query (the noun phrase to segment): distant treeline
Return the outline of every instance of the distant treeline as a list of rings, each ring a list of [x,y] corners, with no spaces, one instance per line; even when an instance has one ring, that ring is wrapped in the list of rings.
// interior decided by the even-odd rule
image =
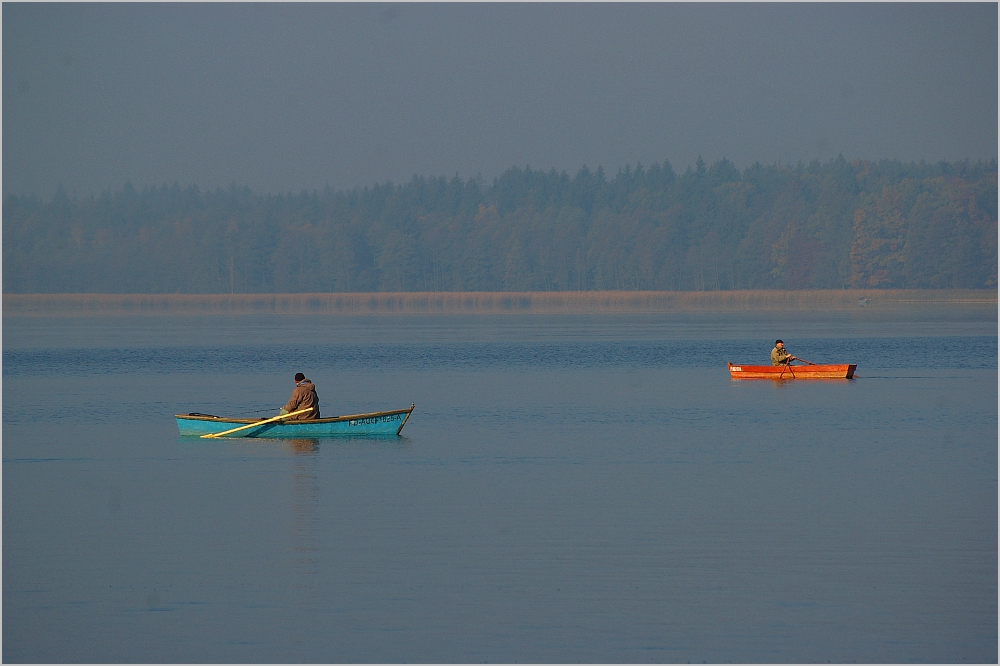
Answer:
[[[3,292],[10,293],[253,293],[504,291],[828,289],[888,289],[997,288],[997,161],[948,163],[852,162],[840,159],[803,165],[754,165],[741,171],[725,159],[708,166],[701,160],[678,176],[668,163],[622,169],[612,179],[583,167],[573,178],[564,172],[511,168],[489,185],[478,179],[415,177],[406,184],[261,196],[238,186],[202,192],[196,187],[126,187],[87,198],[72,198],[61,190],[47,203],[36,197],[7,196],[3,203]]]
[[[958,312],[964,320],[997,321],[997,291],[980,289],[952,290],[839,289],[833,290],[620,291],[470,292],[397,292],[206,294],[99,294],[77,293],[43,294],[3,294],[3,316],[65,316],[241,314],[334,314],[338,315],[403,314],[572,314],[725,313],[726,317],[749,313],[776,312],[851,313],[851,318],[877,319],[889,313],[909,313],[932,319],[954,318]]]

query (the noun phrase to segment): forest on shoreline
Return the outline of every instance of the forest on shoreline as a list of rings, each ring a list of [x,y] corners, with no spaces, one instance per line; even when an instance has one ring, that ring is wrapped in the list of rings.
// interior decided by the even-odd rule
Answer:
[[[415,176],[406,184],[387,183],[363,188],[263,195],[238,187],[203,192],[195,186],[132,187],[79,199],[60,190],[49,202],[33,196],[7,196],[3,202],[3,293],[181,294],[407,292],[696,291],[867,289],[997,289],[997,162],[919,163],[847,161],[842,158],[806,165],[753,165],[741,171],[728,160],[698,164],[677,175],[668,163],[622,169],[613,177],[583,167],[572,177],[565,173],[512,167],[489,185],[478,179]]]
[[[544,314],[671,314],[724,313],[728,316],[753,313],[841,313],[853,318],[899,313],[931,318],[952,317],[997,319],[997,291],[985,290],[950,290],[849,289],[845,290],[801,290],[685,291],[418,292],[246,294],[3,294],[3,311],[5,316],[248,315],[444,315],[482,314],[503,315]]]

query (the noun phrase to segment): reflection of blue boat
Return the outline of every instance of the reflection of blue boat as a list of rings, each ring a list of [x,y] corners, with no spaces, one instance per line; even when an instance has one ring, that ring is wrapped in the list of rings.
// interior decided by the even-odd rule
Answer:
[[[258,427],[243,428],[226,436],[237,437],[295,438],[312,437],[385,435],[398,435],[414,408],[413,404],[407,409],[306,420],[274,421],[263,423]],[[197,413],[175,415],[181,436],[199,436],[227,431],[253,424],[264,419],[236,419]]]

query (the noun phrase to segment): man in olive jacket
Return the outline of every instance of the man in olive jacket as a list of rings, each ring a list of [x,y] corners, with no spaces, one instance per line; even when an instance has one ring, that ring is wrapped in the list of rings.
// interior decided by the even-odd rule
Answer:
[[[285,414],[312,407],[312,411],[302,413],[285,420],[297,420],[316,419],[320,418],[319,401],[314,384],[300,372],[294,376],[295,387],[287,404],[278,413]]]
[[[783,341],[779,339],[775,341],[775,346],[771,353],[771,358],[772,366],[787,365],[792,361],[798,358],[790,355],[788,351],[784,348]]]

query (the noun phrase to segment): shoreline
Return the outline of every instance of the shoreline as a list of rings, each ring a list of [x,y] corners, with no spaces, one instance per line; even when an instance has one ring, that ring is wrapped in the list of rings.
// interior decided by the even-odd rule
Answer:
[[[888,311],[965,307],[997,308],[997,292],[988,290],[903,290],[852,289],[787,291],[763,290],[692,292],[636,291],[538,292],[393,292],[270,294],[3,294],[3,316],[135,315],[188,315],[319,314],[342,315],[566,314],[634,314],[684,312],[766,312],[781,311],[814,312],[871,310]]]

